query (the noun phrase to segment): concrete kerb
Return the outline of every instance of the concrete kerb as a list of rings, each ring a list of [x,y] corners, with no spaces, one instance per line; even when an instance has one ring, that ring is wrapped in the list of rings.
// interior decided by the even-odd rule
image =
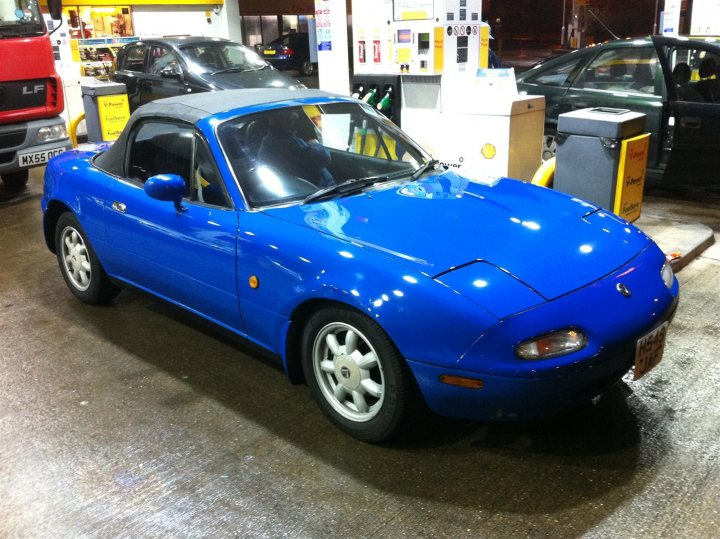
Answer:
[[[655,241],[665,254],[671,257],[671,264],[675,272],[679,271],[715,243],[714,231],[709,227],[699,223],[690,223],[675,219],[669,218],[653,210],[652,204],[644,203],[641,217],[634,224]]]

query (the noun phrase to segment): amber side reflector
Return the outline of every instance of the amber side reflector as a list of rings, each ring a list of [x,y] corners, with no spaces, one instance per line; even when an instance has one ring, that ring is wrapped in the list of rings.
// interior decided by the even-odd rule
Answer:
[[[463,387],[471,389],[484,389],[484,382],[480,380],[462,377],[451,375],[444,375],[440,375],[439,380],[443,383],[456,386]]]
[[[249,286],[253,289],[257,289],[259,286],[259,281],[257,277],[253,275],[254,276],[250,276],[249,281]]]

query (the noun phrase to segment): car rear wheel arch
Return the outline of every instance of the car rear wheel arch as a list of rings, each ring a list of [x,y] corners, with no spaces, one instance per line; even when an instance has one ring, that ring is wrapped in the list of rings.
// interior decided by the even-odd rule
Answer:
[[[55,239],[57,223],[61,215],[66,212],[71,212],[71,209],[63,203],[53,199],[49,204],[44,216],[44,221],[43,225],[45,241],[50,251],[56,253]]]

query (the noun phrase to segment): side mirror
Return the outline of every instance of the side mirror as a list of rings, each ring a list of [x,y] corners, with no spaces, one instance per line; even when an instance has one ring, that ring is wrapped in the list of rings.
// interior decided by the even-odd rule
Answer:
[[[181,176],[174,174],[158,174],[147,179],[144,185],[144,190],[146,194],[152,198],[163,201],[168,201],[172,202],[178,211],[186,211],[181,203],[185,193],[186,186],[185,181]]]
[[[163,78],[181,80],[182,78],[182,71],[180,67],[176,64],[172,64],[162,68],[159,73],[162,79]]]
[[[62,0],[48,0],[48,9],[52,20],[60,20],[62,17]]]

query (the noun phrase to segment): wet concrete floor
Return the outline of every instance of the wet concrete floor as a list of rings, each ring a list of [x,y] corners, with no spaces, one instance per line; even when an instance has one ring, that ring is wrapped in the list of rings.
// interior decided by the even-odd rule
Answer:
[[[311,401],[306,387],[289,385],[275,360],[176,309],[133,291],[123,291],[113,306],[99,308],[82,305],[70,294],[41,236],[40,179],[36,172],[26,193],[0,203],[0,537],[541,537],[711,538],[720,536],[720,249],[715,245],[680,271],[682,297],[662,363],[642,380],[620,385],[599,400],[565,415],[531,423],[481,424],[445,420],[431,421],[405,441],[381,447],[359,443],[330,426]],[[678,215],[688,215],[720,232],[720,196],[674,201],[664,193],[652,199]]]

